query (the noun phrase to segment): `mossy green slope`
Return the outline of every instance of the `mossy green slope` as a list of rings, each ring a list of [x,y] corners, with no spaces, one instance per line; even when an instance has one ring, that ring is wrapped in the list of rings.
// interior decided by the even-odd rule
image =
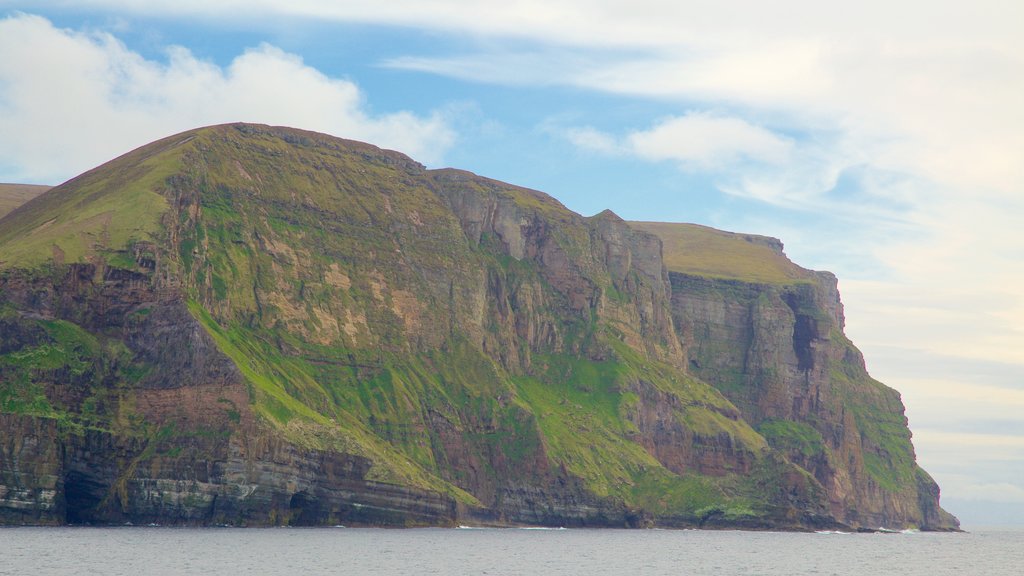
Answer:
[[[122,250],[133,240],[153,240],[167,203],[161,193],[167,178],[180,169],[180,152],[189,137],[183,136],[164,140],[128,154],[117,160],[95,169],[20,206],[0,227],[0,267],[32,268],[50,262],[82,262],[97,258],[109,250]]]
[[[714,278],[739,280],[752,283],[785,284],[810,281],[812,274],[789,260],[782,251],[782,243],[775,239],[756,235],[727,232],[695,224],[648,222],[635,221],[628,223],[634,228],[647,231],[658,236],[663,242],[665,264],[670,271]]]

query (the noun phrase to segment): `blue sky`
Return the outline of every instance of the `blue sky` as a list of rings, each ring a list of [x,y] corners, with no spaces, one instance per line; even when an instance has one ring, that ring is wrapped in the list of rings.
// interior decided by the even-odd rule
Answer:
[[[0,181],[57,183],[155,138],[201,125],[233,121],[285,124],[365,141],[404,152],[431,167],[452,166],[548,192],[585,216],[609,208],[627,219],[692,222],[782,238],[791,257],[803,266],[836,272],[847,310],[847,332],[865,353],[872,374],[903,393],[920,461],[943,486],[944,504],[968,524],[1024,521],[1024,253],[1024,34],[1024,4],[993,0],[868,1],[843,6],[807,0],[757,2],[524,0],[519,2],[393,0],[388,3],[251,0],[99,0],[0,2]]]

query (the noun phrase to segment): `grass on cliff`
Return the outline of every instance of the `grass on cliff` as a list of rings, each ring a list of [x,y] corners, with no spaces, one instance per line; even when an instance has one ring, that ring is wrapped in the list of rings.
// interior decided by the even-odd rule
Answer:
[[[699,510],[712,506],[737,512],[748,508],[753,501],[740,496],[734,488],[734,477],[712,478],[692,473],[680,475],[667,469],[635,439],[639,431],[631,419],[640,398],[632,390],[636,382],[642,380],[676,402],[675,416],[677,424],[690,430],[699,438],[720,440],[725,435],[737,450],[750,452],[755,459],[767,446],[764,440],[743,421],[724,416],[737,413],[727,400],[707,385],[694,381],[671,367],[641,357],[637,352],[606,334],[600,337],[608,343],[614,353],[611,359],[599,361],[555,355],[535,357],[533,375],[514,378],[519,395],[536,416],[550,457],[578,477],[596,494],[621,500],[628,505],[642,507],[653,513],[700,517]]]
[[[86,173],[29,201],[0,221],[0,268],[11,267],[29,268],[55,260],[67,263],[82,262],[111,250],[124,250],[135,240],[153,240],[160,229],[160,219],[168,205],[159,192],[168,177],[180,170],[180,153],[179,140],[167,139],[129,153],[115,161]]]
[[[438,307],[428,305],[431,297],[448,301],[448,289],[431,291],[422,271],[444,270],[453,280],[454,290],[471,280],[467,271],[473,260],[456,219],[416,176],[416,169],[393,162],[389,156],[366,145],[337,146],[327,142],[306,149],[288,145],[277,132],[257,132],[242,139],[241,127],[221,126],[196,136],[207,152],[200,158],[187,157],[189,165],[203,163],[194,169],[200,211],[181,215],[178,252],[184,275],[191,276],[193,296],[217,316],[247,317],[265,329],[277,326],[297,338],[321,345],[342,343],[354,349],[377,346],[376,336],[390,346],[402,343],[406,321],[440,324]],[[280,157],[282,170],[263,156]]]
[[[534,361],[548,364],[547,375],[540,377],[519,377],[515,379],[518,394],[537,417],[550,456],[584,481],[587,487],[600,496],[613,496],[623,499],[630,495],[634,481],[645,469],[661,468],[661,464],[638,444],[627,439],[627,435],[636,433],[635,428],[619,415],[620,405],[631,400],[630,396],[619,393],[615,388],[618,380],[617,367],[612,363],[599,363],[555,357],[548,357]]]
[[[9,330],[23,345],[0,354],[0,412],[28,415],[56,419],[64,430],[73,432],[88,429],[115,431],[129,435],[139,434],[146,427],[140,416],[133,412],[130,387],[144,376],[150,368],[134,360],[124,343],[115,338],[91,333],[75,323],[57,319],[41,319],[21,316],[9,308],[3,306],[0,310],[0,334]]]
[[[698,511],[712,505],[726,506],[731,500],[717,480],[696,474],[678,475],[668,470],[652,455],[629,437],[636,435],[636,428],[619,412],[636,400],[631,393],[618,393],[615,388],[615,370],[605,371],[610,366],[580,361],[570,361],[568,366],[564,365],[554,369],[571,367],[572,373],[567,380],[547,380],[525,377],[515,379],[520,396],[537,418],[548,454],[555,462],[583,481],[585,486],[596,495],[620,501],[631,507],[641,507],[651,513],[698,517]],[[557,359],[554,364],[562,364],[565,359]]]
[[[756,453],[765,441],[741,422],[722,417],[718,409],[729,410],[729,402],[708,387],[689,381],[671,381],[669,367],[657,369],[616,361],[597,362],[558,355],[535,357],[536,375],[510,376],[467,343],[457,344],[427,356],[351,356],[347,350],[307,348],[307,360],[300,355],[287,358],[245,327],[223,328],[194,301],[189,307],[227,354],[234,359],[252,386],[253,407],[270,423],[302,446],[342,449],[374,459],[380,481],[402,482],[457,495],[466,502],[476,500],[453,486],[470,480],[451,468],[444,434],[455,434],[489,475],[512,476],[526,472],[540,450],[546,451],[553,465],[565,468],[595,494],[654,511],[699,519],[701,509],[729,510],[737,515],[758,505],[758,499],[740,493],[736,479],[721,480],[693,474],[680,476],[665,469],[651,454],[630,438],[638,431],[625,415],[638,399],[624,387],[631,378],[645,377],[684,399],[679,419],[698,433],[713,436],[727,434]],[[494,462],[507,467],[501,470],[490,469]]]
[[[830,375],[833,385],[839,392],[839,398],[845,407],[852,412],[861,436],[865,472],[882,488],[890,492],[899,492],[916,488],[915,480],[918,469],[910,432],[899,393],[872,378],[858,365],[845,362],[840,368],[832,370]],[[834,334],[833,339],[840,345],[852,348],[853,344],[843,336]]]
[[[754,235],[732,233],[694,224],[646,222],[630,221],[629,226],[657,235],[662,241],[664,262],[669,271],[713,278],[738,280],[750,283],[790,284],[809,280],[810,272],[791,262],[782,252],[769,245],[770,239]]]
[[[448,494],[468,504],[480,504],[475,497],[434,475],[399,448],[388,443],[366,426],[366,421],[350,412],[336,402],[331,391],[313,377],[315,370],[302,358],[284,354],[250,330],[239,326],[224,328],[197,302],[189,301],[189,309],[214,339],[220,349],[234,361],[249,384],[252,407],[265,423],[281,431],[284,437],[302,447],[356,454],[370,459],[374,462],[366,479],[413,486]]]
[[[825,453],[826,448],[821,433],[806,423],[788,420],[776,419],[768,419],[761,423],[757,429],[765,438],[771,446],[784,452],[799,453],[806,457],[811,457]]]
[[[62,407],[52,405],[46,394],[47,386],[53,383],[87,377],[89,372],[95,370],[94,364],[100,357],[100,346],[95,337],[74,324],[59,320],[33,320],[20,318],[10,310],[0,312],[0,326],[8,330],[33,333],[38,344],[25,346],[0,355],[0,412],[55,417],[63,413]]]

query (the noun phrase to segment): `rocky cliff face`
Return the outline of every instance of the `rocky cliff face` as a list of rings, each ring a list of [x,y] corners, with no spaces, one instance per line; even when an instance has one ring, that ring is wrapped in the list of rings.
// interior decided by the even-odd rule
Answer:
[[[937,489],[915,465],[897,394],[867,378],[855,349],[841,336],[841,313],[833,280],[772,287],[668,272],[659,237],[606,212],[588,219],[572,213],[548,196],[454,170],[428,171],[401,154],[303,131],[234,124],[189,132],[146,146],[42,195],[0,221],[0,523],[450,524],[462,522],[637,526],[644,525],[804,528],[820,525],[952,527],[937,505]]]
[[[889,526],[908,520],[917,526],[949,523],[938,507],[936,484],[917,466],[899,394],[870,378],[864,368],[863,358],[842,333],[843,318],[834,276],[823,273],[813,274],[806,283],[776,286],[707,279],[675,273],[671,275],[676,326],[681,338],[688,343],[692,373],[719,388],[772,445],[786,453],[787,458],[812,473],[829,493],[831,512],[843,522],[854,525]]]
[[[803,270],[787,261],[778,240],[716,232],[716,241],[744,248],[752,242],[773,252],[775,275],[760,274],[759,281],[742,280],[748,263],[729,257],[721,245],[716,269],[697,270],[694,258],[678,252],[687,248],[668,226],[639,223],[635,226],[651,229],[666,236],[667,251],[676,250],[671,277],[674,327],[686,348],[690,371],[724,393],[758,432],[792,462],[811,472],[828,493],[832,515],[850,525],[887,526],[907,521],[922,526],[954,526],[956,521],[938,506],[938,486],[917,464],[899,393],[872,379],[865,369],[863,356],[843,334],[844,315],[835,277],[831,273]],[[693,231],[695,226],[673,225]]]
[[[434,493],[366,480],[371,461],[355,455],[298,447],[262,430],[253,417],[244,376],[191,314],[178,293],[147,275],[74,263],[51,270],[49,275],[12,271],[0,279],[5,308],[0,320],[3,332],[3,408],[11,413],[0,415],[5,442],[0,451],[0,519],[7,523],[64,523],[263,524],[267,523],[324,524],[343,518],[370,523],[431,524],[451,522],[455,517],[455,500]]]

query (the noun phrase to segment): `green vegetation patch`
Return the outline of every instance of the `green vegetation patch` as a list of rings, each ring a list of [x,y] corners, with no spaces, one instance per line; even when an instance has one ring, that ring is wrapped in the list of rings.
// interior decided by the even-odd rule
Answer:
[[[898,492],[913,486],[917,469],[916,460],[911,438],[899,393],[867,375],[863,368],[852,363],[844,363],[840,369],[833,369],[830,375],[833,385],[839,392],[844,406],[853,413],[856,424],[860,432],[866,473],[884,489],[893,492]],[[851,343],[843,337],[837,340],[837,344],[853,348]]]
[[[515,381],[519,395],[537,417],[550,455],[572,473],[582,479],[595,494],[623,499],[631,495],[634,478],[647,468],[660,468],[661,464],[641,446],[625,437],[633,428],[619,416],[618,405],[623,398],[612,389],[616,381],[614,366],[589,363],[585,361],[554,357],[549,371],[560,375],[555,378],[516,377]]]
[[[776,250],[770,243],[771,239],[754,235],[732,233],[694,224],[645,222],[628,222],[632,228],[655,234],[662,240],[664,261],[669,271],[713,278],[741,280],[748,283],[787,284],[809,281],[811,273],[790,261],[780,249]]]
[[[825,446],[823,438],[819,432],[807,423],[780,419],[770,419],[763,422],[758,426],[757,430],[768,442],[772,447],[788,453],[799,453],[806,457],[811,457],[825,453]]]
[[[44,320],[40,321],[21,319],[9,312],[3,315],[5,329],[29,334],[29,339],[38,342],[0,355],[0,412],[46,416],[56,416],[60,409],[52,406],[46,395],[46,386],[55,381],[87,378],[95,368],[94,363],[99,352],[99,345],[95,337],[74,324],[59,320]]]
[[[537,417],[549,456],[584,481],[595,494],[620,500],[628,506],[641,508],[655,514],[686,518],[699,524],[702,509],[725,511],[735,515],[758,514],[765,502],[741,490],[738,477],[731,475],[713,478],[691,473],[680,475],[667,469],[634,439],[639,431],[629,419],[641,398],[630,390],[630,383],[639,379],[679,400],[678,420],[696,434],[714,438],[729,436],[737,449],[758,453],[767,446],[764,440],[743,421],[727,417],[736,410],[727,400],[707,385],[691,380],[670,367],[651,361],[641,361],[635,351],[620,344],[612,344],[617,358],[600,362],[557,355],[536,357],[534,375],[514,378],[519,395]]]
[[[250,386],[250,397],[253,410],[268,424],[277,429],[290,441],[307,448],[354,454],[369,458],[373,463],[367,479],[397,484],[413,486],[448,494],[465,503],[480,504],[475,497],[434,475],[399,449],[385,441],[366,426],[366,422],[339,405],[329,383],[322,384],[311,375],[316,372],[309,361],[295,355],[285,354],[251,330],[237,325],[222,327],[197,301],[188,302],[190,312],[201,323],[220,349],[235,363]]]
[[[729,506],[732,500],[721,485],[722,479],[712,478],[696,474],[690,474],[679,476],[663,468],[652,468],[635,475],[635,481],[630,488],[630,495],[634,504],[657,515],[692,515],[695,521],[699,521],[703,511],[714,508],[723,509]]]
[[[20,316],[9,308],[0,313],[0,330],[8,338],[5,352],[0,355],[0,412],[23,414],[57,419],[63,430],[78,431],[88,428],[119,431],[131,435],[135,434],[141,422],[125,399],[131,397],[124,387],[137,381],[152,368],[136,361],[121,340],[98,336],[69,321],[39,319]]]
[[[92,257],[125,249],[135,240],[153,241],[160,227],[160,220],[168,204],[160,192],[167,178],[180,169],[180,152],[172,142],[162,141],[131,153],[114,162],[86,173],[48,192],[20,209],[17,218],[0,219],[0,268],[11,267],[29,268],[53,260],[69,263],[85,261]]]

